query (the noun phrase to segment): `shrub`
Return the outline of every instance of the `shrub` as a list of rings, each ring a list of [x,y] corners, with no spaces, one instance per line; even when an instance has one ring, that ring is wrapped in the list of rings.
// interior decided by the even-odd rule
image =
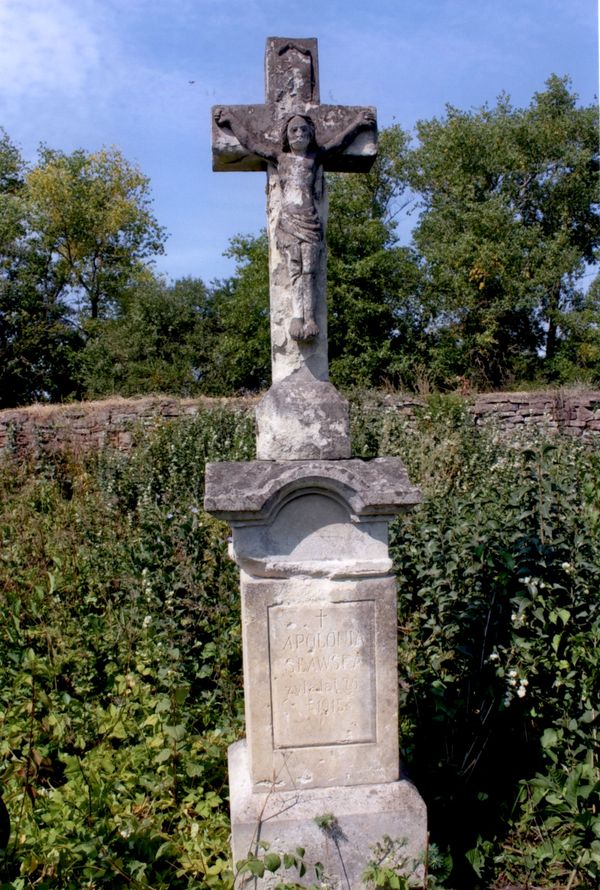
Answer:
[[[245,413],[221,409],[140,433],[131,458],[106,451],[85,461],[66,455],[37,455],[25,466],[8,459],[0,471],[0,583],[3,607],[0,614],[0,777],[13,828],[8,850],[0,861],[0,888],[191,888],[232,886],[228,847],[226,748],[244,733],[237,570],[225,552],[228,528],[201,509],[205,460],[253,458],[253,420]],[[453,858],[449,887],[484,888],[528,881],[539,887],[597,887],[600,870],[598,739],[598,676],[600,549],[600,451],[572,440],[535,434],[508,441],[477,427],[452,399],[436,399],[409,425],[392,410],[353,408],[354,445],[358,455],[399,454],[424,493],[423,505],[394,523],[390,536],[399,582],[399,645],[402,757],[429,808],[432,835],[445,865]]]

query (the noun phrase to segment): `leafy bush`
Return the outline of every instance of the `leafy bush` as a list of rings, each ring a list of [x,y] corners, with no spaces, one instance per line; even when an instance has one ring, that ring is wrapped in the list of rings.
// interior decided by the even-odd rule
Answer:
[[[2,552],[1,563],[3,602],[0,647],[3,681],[0,685],[0,772],[14,830],[4,862],[4,887],[74,887],[153,886],[190,887],[220,886],[229,868],[226,772],[226,747],[240,735],[242,726],[241,661],[236,571],[226,554],[227,527],[201,511],[205,459],[228,455],[248,459],[253,449],[251,418],[226,411],[167,427],[142,442],[131,459],[105,453],[85,464],[60,457],[46,457],[27,467],[8,465],[3,475]]]
[[[244,733],[237,570],[226,554],[227,527],[201,511],[205,460],[253,458],[253,422],[248,414],[222,409],[164,425],[154,433],[140,432],[131,458],[106,451],[84,461],[68,455],[34,455],[26,466],[7,459],[1,473],[0,546],[0,779],[12,822],[12,836],[0,865],[0,888],[172,888],[231,887],[234,878],[228,850],[226,748]],[[598,676],[600,549],[600,450],[572,440],[532,433],[509,441],[475,426],[455,400],[437,398],[409,425],[392,410],[353,407],[354,444],[357,455],[400,454],[424,493],[424,504],[392,526],[391,540],[399,581],[399,654],[403,760],[428,804],[432,834],[446,875],[451,856],[455,864],[447,886],[484,889],[527,881],[539,887],[597,887],[600,874],[598,735]],[[397,881],[385,863],[385,880]]]
[[[600,877],[600,784],[598,730],[600,611],[600,452],[576,441],[529,432],[510,441],[475,427],[456,402],[437,398],[420,415],[417,429],[409,431],[390,414],[381,416],[365,432],[359,415],[355,440],[371,453],[402,454],[413,479],[421,482],[426,496],[423,505],[394,525],[391,538],[399,583],[400,667],[404,757],[427,802],[433,836],[452,849],[456,865],[451,879],[460,886],[488,887],[501,878],[513,882],[595,887]]]

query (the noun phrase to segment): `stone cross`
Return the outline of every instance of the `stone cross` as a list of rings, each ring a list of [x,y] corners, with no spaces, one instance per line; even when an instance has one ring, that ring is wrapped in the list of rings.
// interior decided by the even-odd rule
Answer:
[[[240,568],[246,738],[229,747],[229,765],[233,860],[258,852],[263,840],[279,853],[306,847],[308,859],[323,862],[331,887],[361,890],[371,847],[386,835],[402,843],[407,875],[423,884],[427,813],[415,788],[399,775],[396,584],[388,548],[388,521],[409,510],[421,499],[399,458],[351,459],[348,404],[328,381],[325,290],[326,170],[367,171],[376,155],[375,109],[319,104],[316,40],[269,38],[266,55],[267,102],[261,105],[220,106],[213,110],[214,170],[267,170],[273,385],[257,407],[257,461],[207,464],[205,508],[231,524],[231,554]],[[267,890],[285,877],[266,873],[255,885]],[[325,813],[335,815],[335,832],[325,833],[318,826]]]
[[[305,365],[316,380],[328,381],[325,285],[326,279],[325,229],[327,212],[324,171],[349,172],[367,171],[374,161],[377,149],[375,108],[319,104],[317,39],[268,38],[265,58],[266,80],[266,103],[253,105],[217,106],[213,109],[213,170],[218,171],[267,171],[272,367],[274,384]]]

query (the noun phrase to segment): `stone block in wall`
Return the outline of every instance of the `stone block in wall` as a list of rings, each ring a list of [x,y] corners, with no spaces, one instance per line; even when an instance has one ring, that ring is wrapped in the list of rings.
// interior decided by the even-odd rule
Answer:
[[[586,405],[575,406],[575,419],[579,421],[587,422],[594,417],[594,412],[590,410]]]

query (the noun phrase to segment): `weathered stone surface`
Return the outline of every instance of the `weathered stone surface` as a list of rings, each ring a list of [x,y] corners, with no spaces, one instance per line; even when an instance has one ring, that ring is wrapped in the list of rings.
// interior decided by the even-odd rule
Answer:
[[[337,578],[341,577],[388,574],[393,568],[388,553],[387,517],[356,516],[352,520],[347,504],[321,491],[309,489],[290,495],[269,522],[235,524],[230,554],[243,570],[256,577],[285,578],[300,574],[307,576]]]
[[[396,595],[387,542],[388,519],[418,502],[421,494],[410,484],[401,460],[394,458],[370,460],[259,461],[206,466],[206,508],[233,524],[232,554],[242,569],[241,580],[246,722],[252,783],[256,791],[272,786],[282,789],[339,786],[397,781],[399,771],[397,708]]]
[[[268,606],[268,632],[273,723],[273,744],[279,751],[310,746],[373,743],[376,739],[375,600],[354,600],[301,603],[294,602]]]
[[[353,516],[391,516],[409,509],[422,500],[419,490],[411,484],[403,463],[399,458],[384,457],[368,461],[357,459],[334,461],[261,461],[210,463],[206,467],[205,510],[234,523],[247,519],[270,521],[288,498],[296,492],[318,491],[329,492],[346,503]]]
[[[309,199],[299,194],[295,196],[285,195],[280,177],[274,174],[268,178],[267,200],[270,282],[270,325],[273,390],[291,375],[303,375],[292,384],[296,391],[301,383],[309,389],[304,399],[306,404],[318,397],[326,403],[332,400],[331,391],[336,392],[329,383],[330,393],[319,393],[314,381],[328,381],[327,305],[326,300],[327,256],[324,247],[324,235],[327,223],[328,209],[325,180],[322,169]],[[292,258],[293,245],[286,235],[287,248],[282,242],[280,222],[285,218],[287,204],[290,200],[313,206],[321,231],[319,244],[299,246],[296,250],[310,253],[306,265],[294,264]],[[292,326],[300,323],[292,319],[301,318],[303,331],[307,311],[317,327],[315,336],[292,336]],[[303,397],[297,391],[296,402]]]
[[[246,745],[243,741],[231,746],[229,753],[230,799],[234,862],[246,858],[250,850],[256,854],[258,840],[269,842],[271,851],[294,852],[299,846],[305,849],[308,863],[322,862],[330,886],[342,890],[358,890],[364,888],[362,877],[366,864],[371,857],[371,848],[386,836],[406,842],[403,848],[407,861],[406,873],[422,886],[427,842],[427,825],[425,805],[413,785],[405,779],[388,783],[282,791],[273,789],[260,793],[253,791],[248,766]],[[284,879],[298,881],[298,873],[291,872],[268,874],[256,883],[259,888],[273,887]],[[319,827],[315,819],[331,813],[335,818],[334,830],[328,834]],[[314,883],[314,873],[310,871],[300,883]]]
[[[276,144],[280,143],[282,122],[290,113],[280,114],[270,104],[214,106],[212,110],[212,167],[215,172],[267,172],[269,163],[263,158],[250,152],[242,146],[231,130],[221,128],[215,119],[218,111],[224,109],[247,119],[247,124],[250,129]],[[364,108],[359,106],[337,106],[313,103],[299,103],[295,109],[314,118],[317,141],[322,143],[328,141],[334,133],[347,128]],[[361,133],[332,160],[326,159],[324,165],[326,170],[332,169],[338,172],[367,172],[374,162],[377,152],[377,143],[372,130]],[[368,106],[369,111],[375,113],[375,107]]]
[[[377,153],[376,111],[370,107],[320,106],[319,101],[317,43],[315,39],[268,38],[265,59],[267,94],[266,105],[218,106],[213,109],[213,169],[218,170],[266,170],[268,175],[267,200],[269,247],[270,312],[273,382],[277,383],[300,368],[308,367],[316,380],[327,381],[326,272],[325,234],[327,219],[327,203],[324,171],[369,170]]]
[[[252,783],[255,790],[306,788],[396,781],[399,775],[395,582],[393,577],[327,580],[298,576],[282,580],[254,579],[242,573],[242,627],[244,660],[246,724]]]
[[[315,38],[285,38],[269,37],[266,42],[265,65],[266,104],[229,106],[239,119],[247,120],[247,128],[277,145],[281,142],[282,121],[294,113],[310,114],[314,121],[318,144],[328,143],[338,131],[346,129],[363,109],[355,106],[320,105],[318,66],[318,44]],[[262,156],[255,155],[240,143],[233,133],[219,126],[215,119],[216,111],[224,106],[217,106],[213,109],[212,120],[213,170],[218,172],[235,171],[266,171],[268,164]],[[341,172],[367,172],[372,165],[377,151],[375,130],[361,132],[334,157],[325,159],[325,169]]]
[[[330,383],[316,379],[305,365],[273,385],[256,408],[257,434],[257,459],[262,460],[284,460],[327,459],[331,460],[349,458],[351,454],[348,403]]]

